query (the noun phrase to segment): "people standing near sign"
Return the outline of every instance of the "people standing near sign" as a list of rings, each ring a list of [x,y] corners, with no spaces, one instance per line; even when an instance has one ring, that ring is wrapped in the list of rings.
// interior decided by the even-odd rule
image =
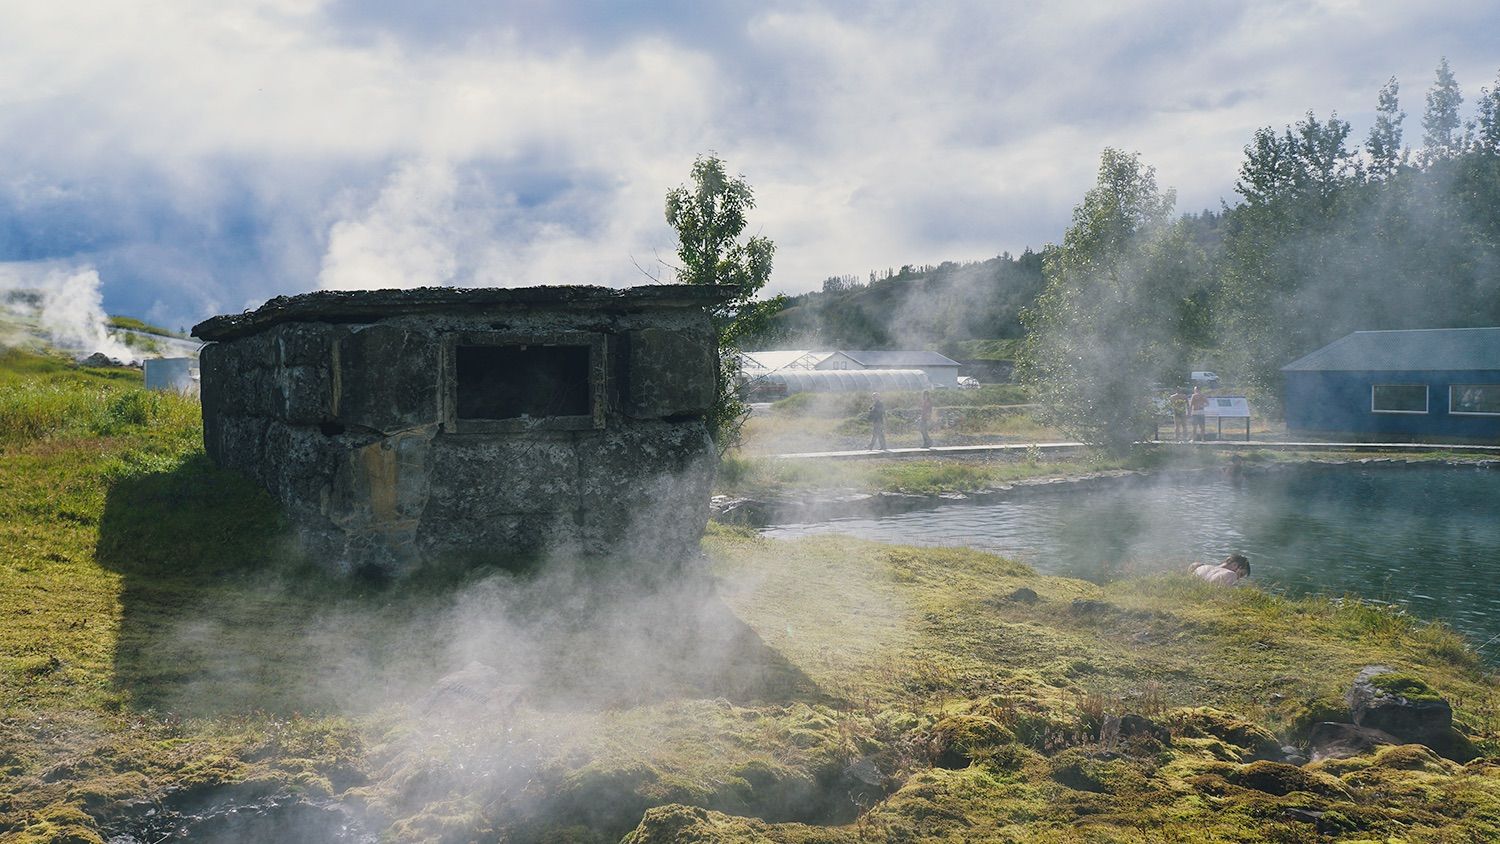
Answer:
[[[918,420],[918,426],[922,441],[922,448],[931,448],[930,430],[933,412],[933,408],[930,390],[924,390],[921,395],[921,399]]]
[[[880,450],[887,450],[885,435],[885,407],[879,393],[872,394],[873,402],[867,418],[871,425],[872,434],[868,450],[875,450],[878,441]]]
[[[1199,441],[1206,439],[1205,410],[1208,404],[1208,397],[1202,393],[1200,388],[1195,385],[1188,401],[1188,409],[1191,416],[1194,440]]]
[[[1180,442],[1187,438],[1187,426],[1188,396],[1179,387],[1168,399],[1168,404],[1173,417],[1174,431],[1174,440]]]

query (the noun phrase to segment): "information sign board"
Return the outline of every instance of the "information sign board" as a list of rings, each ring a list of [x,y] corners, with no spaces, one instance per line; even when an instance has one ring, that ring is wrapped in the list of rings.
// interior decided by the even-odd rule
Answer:
[[[1202,412],[1205,417],[1232,418],[1247,418],[1251,415],[1247,397],[1242,396],[1209,396],[1207,405]]]

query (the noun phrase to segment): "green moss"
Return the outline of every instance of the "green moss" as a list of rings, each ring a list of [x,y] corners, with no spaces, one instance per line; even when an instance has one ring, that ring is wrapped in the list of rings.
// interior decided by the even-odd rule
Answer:
[[[947,768],[965,767],[974,761],[988,759],[1015,740],[1013,733],[993,718],[975,715],[952,715],[944,718],[936,723],[932,729],[934,764]]]
[[[1460,770],[1460,766],[1438,756],[1431,750],[1421,745],[1404,745],[1379,748],[1372,763],[1374,767],[1399,770],[1428,771],[1426,772],[1452,774]]]
[[[54,805],[37,812],[27,820],[14,836],[6,839],[13,844],[103,844],[103,840],[89,815],[79,808],[71,805]]]
[[[1195,707],[1175,710],[1169,713],[1166,720],[1174,736],[1190,739],[1208,739],[1212,742],[1198,746],[1208,749],[1215,757],[1231,761],[1248,762],[1280,756],[1280,742],[1269,730],[1226,712],[1209,707]]]
[[[1295,792],[1305,792],[1330,796],[1344,796],[1345,791],[1334,778],[1287,764],[1265,760],[1260,760],[1230,771],[1224,778],[1232,784],[1279,796],[1283,796]]]
[[[1414,676],[1398,673],[1386,673],[1373,675],[1369,681],[1373,686],[1389,694],[1405,698],[1411,701],[1438,701],[1444,698],[1423,680]]]
[[[1325,722],[1346,723],[1350,721],[1350,711],[1348,706],[1342,699],[1330,697],[1310,699],[1290,710],[1288,717],[1287,734],[1294,742],[1304,741],[1310,732],[1317,724]]]

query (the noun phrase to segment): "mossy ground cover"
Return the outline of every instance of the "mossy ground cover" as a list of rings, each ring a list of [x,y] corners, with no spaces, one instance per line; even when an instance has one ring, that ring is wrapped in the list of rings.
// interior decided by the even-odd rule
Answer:
[[[57,415],[37,401],[0,447],[0,839],[97,842],[144,812],[229,786],[239,795],[294,794],[342,801],[395,841],[776,841],[1134,841],[1493,840],[1500,831],[1500,766],[1494,766],[1500,717],[1494,680],[1452,632],[1351,600],[1286,600],[1250,589],[1218,590],[1180,576],[1097,584],[1039,576],[1020,564],[968,550],[900,548],[833,537],[779,543],[718,527],[704,542],[717,587],[694,616],[723,642],[704,661],[701,644],[662,637],[647,685],[631,685],[589,656],[604,642],[581,633],[556,646],[514,712],[468,717],[423,705],[444,667],[455,629],[431,621],[496,582],[486,573],[390,586],[335,579],[297,557],[271,499],[203,459],[190,403],[151,397],[126,400],[146,409],[100,428],[88,413]],[[1484,755],[1462,766],[1413,745],[1303,769],[1257,758],[1339,710],[1342,690],[1365,663],[1387,664],[1453,701],[1456,721]],[[129,376],[12,355],[6,383],[66,384],[86,410],[141,392]],[[1138,712],[1171,733],[1159,738],[1111,734],[1110,716]]]

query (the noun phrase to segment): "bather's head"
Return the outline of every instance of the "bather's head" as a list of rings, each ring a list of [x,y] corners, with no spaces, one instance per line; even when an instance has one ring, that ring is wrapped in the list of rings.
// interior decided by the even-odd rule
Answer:
[[[1250,576],[1250,565],[1247,558],[1241,553],[1236,552],[1227,556],[1221,563],[1221,567],[1233,570],[1237,573],[1239,577],[1244,578]]]

